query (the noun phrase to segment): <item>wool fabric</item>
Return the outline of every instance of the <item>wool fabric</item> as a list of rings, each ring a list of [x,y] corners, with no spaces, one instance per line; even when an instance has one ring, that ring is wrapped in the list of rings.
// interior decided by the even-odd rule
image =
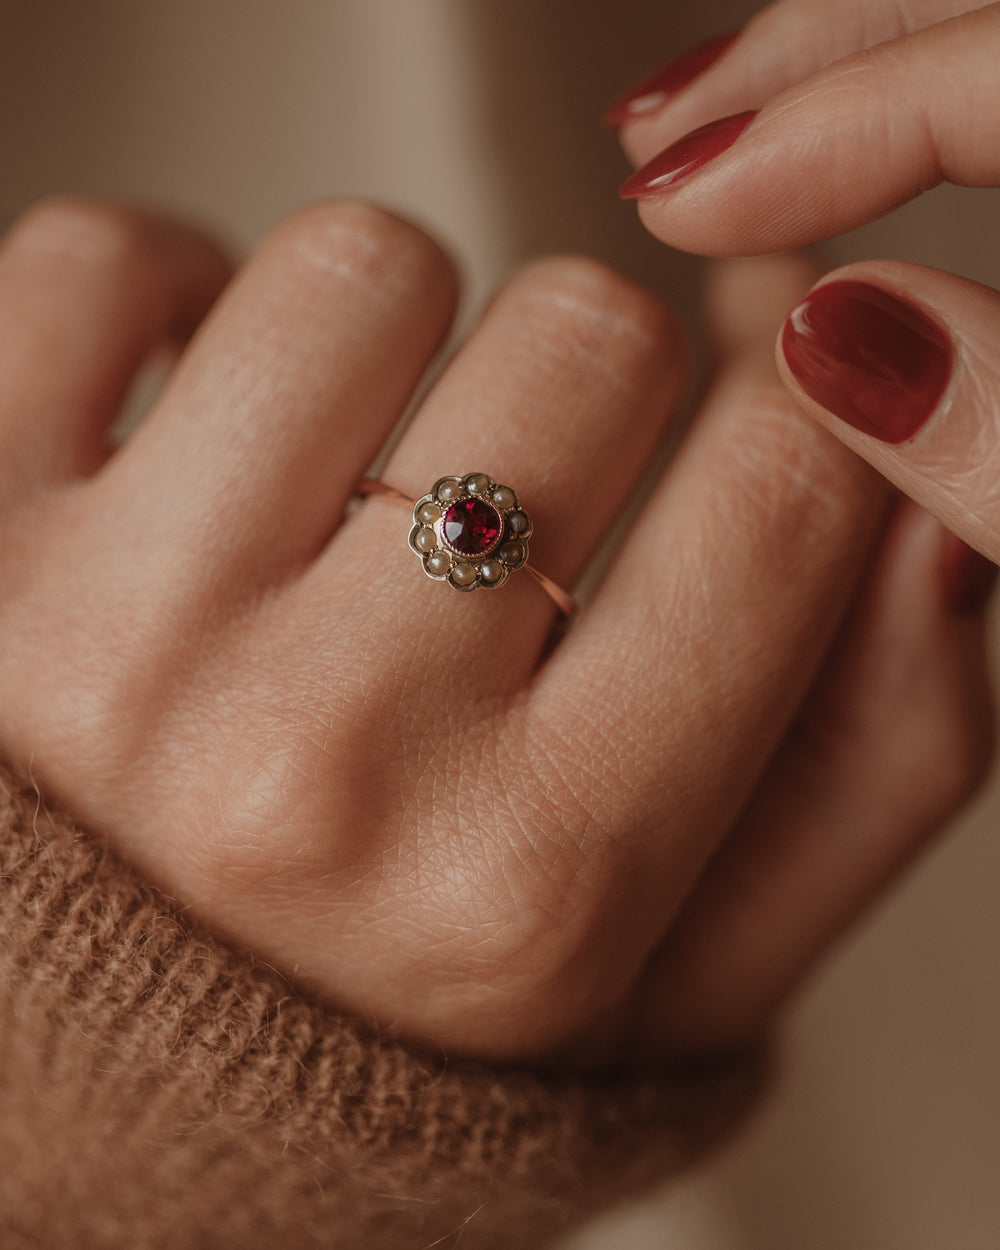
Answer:
[[[459,1245],[465,1250],[536,1247],[592,1214],[668,1177],[711,1146],[753,1101],[765,1069],[760,1054],[713,1066],[573,1073],[463,1064],[407,1044],[303,995],[251,955],[219,941],[128,868],[103,841],[48,805],[33,786],[0,769],[0,1244],[7,1250],[293,1250],[412,1250]]]

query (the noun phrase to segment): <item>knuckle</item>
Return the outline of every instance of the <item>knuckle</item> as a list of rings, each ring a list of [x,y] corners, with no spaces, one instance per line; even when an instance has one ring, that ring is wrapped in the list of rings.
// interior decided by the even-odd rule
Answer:
[[[432,983],[444,989],[458,987],[464,1000],[480,1011],[499,1011],[507,1023],[520,1016],[526,1029],[539,1028],[539,1003],[548,1005],[552,1023],[572,1019],[582,1004],[594,1001],[604,991],[606,978],[601,952],[609,945],[601,936],[607,920],[605,890],[598,888],[588,868],[581,867],[567,839],[547,838],[544,845],[532,845],[523,837],[490,836],[484,845],[457,852],[453,839],[446,846],[431,841],[423,855],[417,879],[408,855],[390,879],[391,894],[413,935],[407,946],[423,948],[422,968]]]
[[[550,1005],[556,1018],[570,1021],[598,1001],[623,972],[628,941],[608,940],[609,926],[615,923],[617,892],[625,878],[612,843],[600,851],[555,846],[555,838],[551,847],[508,847],[504,864],[498,868],[489,906],[481,914],[503,917],[503,923],[484,927],[468,951],[467,975],[472,982],[480,972],[483,983],[512,1010],[522,1008],[530,1017],[542,1002]]]
[[[658,298],[604,264],[586,257],[568,256],[543,259],[530,264],[513,279],[507,294],[528,304],[543,330],[559,335],[580,354],[625,357],[632,361],[646,357],[661,360],[678,350],[681,339],[679,327],[666,307]]]
[[[8,245],[10,250],[31,255],[33,260],[48,259],[62,264],[73,263],[94,268],[116,267],[129,264],[135,255],[144,247],[148,231],[143,214],[122,205],[79,197],[60,196],[47,199],[29,209],[13,228]]]
[[[296,280],[322,284],[334,277],[353,286],[374,287],[390,291],[420,289],[432,286],[456,287],[455,268],[444,249],[419,228],[372,203],[358,200],[327,201],[302,208],[281,223],[263,244],[262,252],[281,266],[289,266]]]

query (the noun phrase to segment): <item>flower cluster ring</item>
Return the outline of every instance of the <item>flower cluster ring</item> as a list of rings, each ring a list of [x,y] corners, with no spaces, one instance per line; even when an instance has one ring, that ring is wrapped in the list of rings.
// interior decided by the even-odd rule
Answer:
[[[421,559],[425,573],[436,580],[445,580],[456,589],[467,592],[482,588],[494,588],[504,584],[511,572],[526,565],[532,523],[511,487],[497,483],[485,473],[471,473],[462,478],[449,476],[440,478],[429,492],[413,504],[413,526],[409,535],[409,546]]]

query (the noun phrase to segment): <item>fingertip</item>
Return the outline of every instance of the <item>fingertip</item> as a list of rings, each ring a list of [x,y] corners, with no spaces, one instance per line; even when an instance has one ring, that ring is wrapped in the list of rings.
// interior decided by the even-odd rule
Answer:
[[[984,142],[975,121],[995,80],[992,58],[998,19],[994,5],[916,30],[888,28],[874,44],[864,29],[845,36],[828,31],[817,43],[826,50],[800,58],[785,51],[771,64],[765,54],[768,38],[762,26],[747,32],[730,59],[655,115],[641,114],[621,134],[627,153],[645,164],[625,185],[624,196],[639,199],[642,223],[662,242],[691,253],[719,255],[764,254],[838,235],[872,220],[943,181],[974,186],[993,185],[997,170],[996,147]],[[962,73],[941,75],[940,66],[951,64]],[[788,80],[791,66],[798,64],[798,76]]]
[[[617,132],[627,124],[655,116],[659,113],[697,79],[725,56],[742,32],[738,29],[713,38],[669,61],[644,77],[609,106],[603,117],[604,127]]]
[[[944,321],[905,285],[854,276],[833,275],[812,289],[788,314],[780,333],[779,350],[786,373],[811,402],[863,435],[893,447],[911,442],[943,406],[955,371],[956,350]]]

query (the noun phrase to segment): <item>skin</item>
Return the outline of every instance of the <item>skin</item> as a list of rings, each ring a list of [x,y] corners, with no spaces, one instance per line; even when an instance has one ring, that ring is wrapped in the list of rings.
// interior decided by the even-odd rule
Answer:
[[[827,238],[865,223],[944,180],[972,188],[1000,186],[1000,156],[994,136],[1000,89],[996,68],[1000,47],[1000,4],[976,5],[954,0],[786,0],[762,10],[723,59],[659,112],[622,127],[621,139],[630,157],[640,165],[692,128],[729,114],[759,107],[760,115],[734,146],[673,191],[641,202],[640,215],[651,232],[671,246],[716,256],[765,253]],[[887,288],[937,321],[951,339],[955,359],[953,383],[917,438],[893,448],[847,426],[803,393],[778,349],[778,365],[785,383],[803,408],[924,508],[992,560],[1000,560],[1000,439],[1000,370],[995,349],[1000,324],[1000,293],[970,280],[913,264],[872,260],[837,270],[822,281],[850,278]]]
[[[232,281],[217,247],[180,225],[100,203],[55,200],[28,213],[0,250],[0,493],[5,541],[0,549],[0,744],[5,755],[193,914],[336,1005],[454,1053],[495,1060],[601,1062],[613,1057],[715,1053],[754,1039],[821,952],[977,786],[991,747],[981,617],[955,614],[942,591],[943,530],[919,510],[899,507],[879,476],[801,411],[777,378],[770,350],[775,326],[816,275],[794,257],[734,263],[714,273],[707,304],[718,357],[714,381],[676,459],[653,485],[589,605],[552,650],[553,605],[527,576],[465,597],[423,577],[406,545],[407,515],[383,498],[348,509],[353,487],[390,434],[449,328],[457,283],[441,248],[411,226],[363,203],[317,204],[276,228]],[[515,486],[535,520],[532,562],[562,584],[573,584],[628,502],[671,423],[684,378],[684,352],[671,317],[653,298],[592,261],[555,258],[515,275],[425,396],[381,475],[417,495],[444,472],[482,469]],[[153,413],[119,451],[107,434],[139,361],[163,347],[178,359]]]

